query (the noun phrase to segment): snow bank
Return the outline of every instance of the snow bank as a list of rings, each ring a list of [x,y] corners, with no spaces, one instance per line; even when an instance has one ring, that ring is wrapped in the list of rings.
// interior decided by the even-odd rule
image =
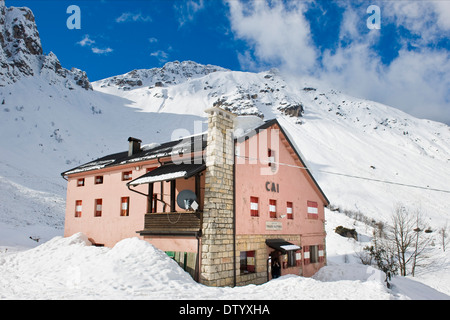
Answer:
[[[305,299],[407,299],[408,295],[398,292],[394,294],[387,289],[383,282],[384,278],[380,272],[370,267],[350,265],[332,266],[324,268],[313,278],[307,278],[291,275],[284,276],[261,285],[251,285],[233,288],[210,288],[197,283],[170,258],[163,252],[145,241],[134,238],[125,239],[112,248],[93,247],[84,234],[79,233],[67,238],[57,237],[33,249],[16,253],[5,254],[0,253],[0,299],[178,299],[202,299],[253,300],[290,299],[294,300]]]

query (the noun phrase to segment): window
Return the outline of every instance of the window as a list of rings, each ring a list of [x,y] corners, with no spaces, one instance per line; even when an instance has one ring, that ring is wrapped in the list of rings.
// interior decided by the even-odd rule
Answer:
[[[77,186],[80,187],[84,186],[85,184],[85,179],[83,178],[81,178],[77,180]]]
[[[318,245],[318,262],[325,262],[325,254],[324,245]]]
[[[103,176],[96,176],[95,179],[95,184],[103,184]]]
[[[287,215],[287,219],[293,219],[293,203],[291,202],[287,202],[287,207],[286,211]]]
[[[121,200],[121,208],[120,215],[123,216],[129,216],[129,205],[130,201],[129,197],[122,197]]]
[[[97,217],[101,217],[102,215],[102,199],[95,199],[95,211],[94,216]]]
[[[82,200],[76,200],[75,207],[75,217],[78,218],[82,216]]]
[[[276,206],[276,200],[270,199],[269,202],[269,210],[270,218],[275,218],[277,217]]]
[[[310,246],[303,246],[303,251],[304,265],[306,265],[310,263],[310,254],[309,250]]]
[[[288,256],[287,263],[287,267],[293,267],[297,266],[297,260],[296,251],[294,250],[290,250],[288,251],[287,252],[287,258]]]
[[[132,178],[132,171],[125,171],[127,172],[123,172],[122,175],[122,181],[124,181],[131,180]]]
[[[304,264],[323,262],[324,262],[325,258],[324,257],[324,245],[309,245],[311,246],[306,246],[303,248],[304,252]]]
[[[255,251],[241,251],[240,254],[240,274],[244,274],[253,273],[255,272]]]
[[[275,154],[274,150],[273,150],[269,148],[268,151],[268,164],[269,166],[273,166],[274,164],[275,158]]]
[[[274,150],[269,148],[268,151],[268,166],[271,167],[271,168],[274,173],[276,170],[275,156],[275,152]]]
[[[250,210],[251,216],[259,216],[259,208],[258,210],[259,202],[259,198],[257,197],[250,197]]]
[[[318,246],[316,245],[312,245],[314,246],[309,246],[310,250],[310,263],[317,263],[319,259],[318,252]]]
[[[316,202],[311,201],[307,201],[307,213],[308,218],[313,219],[318,219],[318,203]]]
[[[147,203],[147,211],[148,213],[156,213],[157,211],[157,193],[153,193],[153,197],[150,199],[151,203],[148,200]],[[150,203],[151,205],[151,212],[150,211]]]

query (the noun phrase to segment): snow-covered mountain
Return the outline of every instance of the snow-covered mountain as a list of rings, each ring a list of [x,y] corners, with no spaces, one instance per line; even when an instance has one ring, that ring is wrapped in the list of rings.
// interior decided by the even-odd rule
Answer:
[[[161,68],[138,70],[95,82],[91,84],[85,72],[74,68],[70,70],[63,68],[54,53],[44,54],[32,12],[26,8],[8,8],[0,1],[0,248],[37,245],[29,237],[47,240],[63,232],[66,184],[59,173],[77,165],[107,154],[127,150],[130,135],[142,139],[144,144],[169,141],[176,129],[184,128],[186,132],[195,133],[196,121],[206,122],[204,110],[214,105],[220,106],[240,115],[256,115],[267,120],[277,117],[297,146],[318,182],[331,202],[334,214],[345,211],[364,215],[368,220],[387,221],[395,205],[399,203],[414,208],[420,208],[426,215],[431,228],[435,230],[450,218],[450,127],[442,123],[418,119],[396,109],[376,102],[350,96],[311,79],[290,79],[275,70],[257,73],[234,71],[211,65],[203,65],[190,61],[168,63]],[[329,224],[336,218],[328,215]]]
[[[254,114],[267,119],[278,117],[299,148],[334,206],[344,210],[352,210],[377,220],[386,220],[397,203],[413,207],[421,207],[438,226],[441,220],[449,218],[446,207],[450,202],[450,193],[431,190],[433,189],[449,190],[450,172],[450,128],[444,124],[415,118],[397,109],[371,101],[352,97],[332,89],[323,84],[285,78],[275,70],[260,73],[238,72],[210,66],[201,66],[194,62],[168,62],[163,68],[144,70],[135,70],[129,73],[93,83],[93,90],[128,99],[128,106],[145,113],[193,114],[202,117],[204,109],[215,104],[240,115]],[[373,180],[389,181],[396,184],[377,182]],[[416,186],[421,188],[406,187],[400,184]]]

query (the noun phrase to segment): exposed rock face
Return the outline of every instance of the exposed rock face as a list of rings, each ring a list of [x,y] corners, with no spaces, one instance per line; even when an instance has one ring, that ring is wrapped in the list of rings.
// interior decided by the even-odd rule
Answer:
[[[145,69],[133,70],[125,74],[116,76],[98,81],[102,87],[114,86],[125,91],[144,86],[151,87],[165,87],[171,85],[175,85],[184,82],[189,79],[204,76],[214,72],[222,71],[226,71],[227,69],[211,65],[204,65],[191,61],[176,61],[167,63],[161,68]]]
[[[4,0],[0,0],[0,86],[4,86],[15,82],[24,77],[40,75],[47,77],[50,83],[61,82],[67,87],[72,90],[74,86],[79,86],[87,90],[92,90],[92,87],[85,72],[77,69],[68,70],[63,68],[54,53],[44,54],[34,16],[31,10],[27,8],[6,7]]]

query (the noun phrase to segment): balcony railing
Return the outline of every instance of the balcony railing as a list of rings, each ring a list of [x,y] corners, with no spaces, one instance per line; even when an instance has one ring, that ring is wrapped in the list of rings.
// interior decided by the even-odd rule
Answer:
[[[144,229],[137,232],[141,235],[200,235],[202,224],[202,212],[171,212],[169,213],[149,213],[145,214]]]

